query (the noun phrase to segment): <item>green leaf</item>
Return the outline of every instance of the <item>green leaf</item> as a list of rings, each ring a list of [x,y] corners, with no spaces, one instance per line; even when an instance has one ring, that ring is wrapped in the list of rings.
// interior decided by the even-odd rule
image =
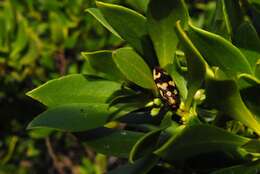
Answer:
[[[177,30],[178,36],[182,45],[185,50],[185,54],[187,62],[188,72],[188,94],[187,98],[185,102],[185,105],[188,109],[192,103],[193,97],[198,89],[202,87],[201,86],[205,78],[206,74],[206,72],[210,70],[209,69],[207,64],[200,53],[194,45],[190,39],[187,34],[183,29],[180,24],[179,20],[176,25],[177,26]]]
[[[231,44],[231,43],[220,36],[206,31],[193,26],[189,24],[190,28],[189,33],[189,35],[192,41],[196,48],[197,48],[209,65],[218,67],[223,71],[225,72],[227,76],[232,78],[237,76],[238,74],[243,73],[253,74],[253,72],[249,63],[246,58],[241,52],[238,48]]]
[[[3,3],[3,7],[4,7],[3,11],[3,15],[5,18],[6,28],[9,33],[14,33],[16,28],[16,16],[13,10],[14,10],[14,4],[9,1],[10,2]]]
[[[86,2],[86,6],[89,7],[96,7],[96,5],[95,0],[89,0]],[[71,4],[76,4],[72,2]],[[70,5],[70,3],[67,4]],[[79,3],[78,5],[80,5]]]
[[[113,59],[117,66],[129,81],[131,81],[136,84],[144,88],[151,89],[155,89],[155,84],[153,79],[152,74],[149,68],[145,62],[143,60],[133,49],[129,48],[123,48],[116,50],[113,54]]]
[[[122,95],[115,98],[111,101],[109,105],[112,106],[125,104],[126,105],[134,105],[132,106],[136,105],[137,108],[136,109],[143,107],[145,107],[145,106],[148,102],[152,100],[152,97],[150,93],[148,94],[147,94],[143,92],[130,95],[132,94],[126,95]]]
[[[233,166],[228,168],[223,169],[210,173],[213,174],[258,174],[260,169],[260,161],[258,160],[256,161],[242,165]]]
[[[6,43],[7,31],[6,27],[1,27],[0,30],[0,48],[1,52],[5,50],[6,50]],[[1,15],[0,18],[0,25],[3,26],[5,25],[5,17]]]
[[[243,16],[241,12],[242,11],[240,7],[239,2],[235,0],[219,0],[217,1],[216,10],[214,16],[209,27],[209,31],[213,32],[219,35],[220,35],[228,40],[231,40],[236,32],[237,29],[243,20]]]
[[[257,121],[255,117],[248,109],[241,98],[239,90],[237,85],[235,81],[233,80],[221,80],[209,78],[206,82],[206,99],[209,105],[211,105],[234,119],[241,122],[252,129],[253,130],[258,134],[260,134],[260,125]]]
[[[251,23],[247,22],[245,22],[240,25],[235,34],[234,39],[235,45],[240,48],[241,51],[243,52],[251,66],[254,71],[255,69],[256,63],[257,61],[260,57],[260,39],[254,27]]]
[[[200,154],[217,151],[220,149],[226,151],[232,150],[237,148],[248,142],[248,139],[228,132],[222,129],[208,125],[194,125],[192,126],[188,126],[183,129],[180,129],[177,134],[171,137],[161,148],[157,149],[154,153],[160,156],[164,159],[168,161],[183,160]]]
[[[157,64],[154,54],[154,52],[150,38],[148,37],[148,33],[146,25],[146,18],[140,14],[130,9],[126,8],[122,6],[105,3],[99,2],[97,2],[97,6],[101,11],[103,15],[110,25],[116,30],[118,34],[132,46],[141,56],[145,59],[149,66],[153,67]]]
[[[238,77],[238,79],[242,82],[240,83],[244,83],[244,86],[243,85],[244,88],[247,87],[258,85],[260,85],[260,80],[254,76],[249,74],[240,74]],[[247,84],[245,84],[246,81]]]
[[[57,79],[51,80],[37,88],[27,93],[27,95],[49,107],[53,107],[64,104],[73,103],[105,103],[108,98],[117,90],[121,89],[121,85],[117,83],[109,81],[87,81],[83,75],[77,74],[73,74],[75,75],[70,75],[62,77]]]
[[[85,10],[89,13],[95,18],[107,29],[112,33],[119,38],[121,38],[121,37],[112,27],[107,21],[104,17],[102,13],[101,13],[99,9],[95,8],[89,8]]]
[[[187,98],[187,92],[188,94],[187,87],[187,82],[182,74],[179,72],[178,67],[176,60],[176,58],[173,64],[169,64],[166,68],[172,77],[174,82],[176,83],[176,85],[178,88],[179,89],[181,98],[184,100]]]
[[[154,149],[156,146],[158,142],[157,142],[162,130],[163,129],[158,129],[153,131],[152,131],[146,134],[141,137],[140,138],[133,147],[130,153],[129,157],[129,161],[132,163],[138,159],[146,155],[151,154]]]
[[[243,20],[242,8],[241,10],[239,1],[235,0],[224,0],[226,12],[228,18],[232,31],[232,33],[230,33],[233,38],[234,32],[235,34],[238,27],[239,27]]]
[[[41,129],[34,129],[29,132],[30,138],[37,139],[42,139],[46,138],[51,135],[54,131],[53,129],[43,128]]]
[[[256,63],[255,72],[255,74],[256,78],[260,79],[260,59],[258,59]]]
[[[128,3],[132,6],[139,11],[143,12],[143,13],[147,11],[147,7],[149,3],[150,0],[141,0],[143,1],[137,0],[127,0],[127,4]]]
[[[247,0],[250,2],[248,3],[252,3],[255,4],[253,3],[258,4],[260,5],[260,1],[256,0]]]
[[[260,14],[260,5],[255,3],[251,3],[253,4],[250,4],[250,10],[252,13],[251,20],[254,26],[259,33],[260,30],[260,24],[259,20]]]
[[[77,131],[84,131],[92,129],[103,126],[106,122],[109,116],[109,115],[113,112],[108,110],[108,105],[106,104],[84,103],[72,103],[68,104],[64,104],[50,109],[42,113],[32,120],[28,126],[28,129],[39,128],[51,128],[60,130],[76,132]]]
[[[27,21],[25,20],[21,20],[18,24],[18,32],[16,38],[16,39],[12,44],[12,51],[10,55],[10,58],[14,59],[19,58],[19,53],[27,46],[28,42],[28,36],[26,30],[26,29],[28,26]]]
[[[209,26],[208,26],[207,30],[216,34],[220,35],[225,38],[229,40],[231,39],[231,33],[232,31],[231,26],[226,9],[225,1],[223,0],[217,0],[216,5],[216,9],[214,13],[214,15]]]
[[[27,65],[27,66],[35,62],[35,61],[39,56],[40,49],[39,48],[40,43],[35,41],[31,41],[28,47],[28,49],[27,53],[23,56],[21,56],[20,60],[20,64],[23,65]]]
[[[188,22],[188,12],[186,8],[183,0],[165,0],[162,4],[161,0],[151,0],[148,7],[147,18],[148,30],[154,45],[159,61],[161,67],[165,67],[168,64],[173,63],[173,60],[176,49],[177,48],[178,40],[175,30],[175,23],[179,20],[181,20],[183,26]]]
[[[145,111],[141,110],[136,111],[132,112],[129,113],[115,120],[124,123],[135,125],[142,124],[147,124],[156,125],[160,124],[161,118],[159,117],[152,117],[150,114],[150,109],[146,109]]]
[[[124,158],[128,158],[129,155],[131,150],[134,145],[138,140],[140,138],[143,136],[143,133],[133,132],[134,131],[121,130],[117,130],[113,131],[107,135],[106,134],[108,130],[107,131],[103,133],[105,134],[103,136],[95,138],[94,140],[87,140],[85,143],[91,147],[97,152],[100,153],[107,155],[111,155]]]
[[[246,88],[242,90],[241,91],[241,95],[246,105],[254,115],[256,115],[259,122],[260,122],[260,91],[260,84],[256,85]]]
[[[127,164],[116,169],[111,171],[112,172],[108,172],[108,174],[123,174],[121,173],[128,174],[146,174],[155,166],[159,159],[156,155],[148,155],[150,156],[146,156],[141,159],[140,159],[133,164]]]
[[[123,75],[117,67],[114,62],[112,58],[112,51],[104,50],[105,51],[87,52],[82,52],[82,54],[83,56],[93,69],[92,71],[87,70],[87,74],[89,75],[93,75],[102,77],[109,80],[119,81],[119,82],[124,80],[124,76]]]
[[[260,153],[260,140],[252,140],[250,141],[241,147],[243,148],[247,151],[251,153]]]

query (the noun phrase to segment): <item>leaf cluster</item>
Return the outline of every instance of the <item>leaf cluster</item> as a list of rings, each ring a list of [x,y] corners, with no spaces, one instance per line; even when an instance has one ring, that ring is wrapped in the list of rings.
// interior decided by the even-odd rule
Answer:
[[[183,0],[151,0],[145,4],[144,14],[123,6],[96,1],[86,11],[99,21],[103,26],[120,39],[124,41],[126,45],[115,50],[103,50],[95,52],[83,52],[87,66],[84,76],[80,74],[71,75],[50,81],[26,94],[45,105],[49,108],[31,121],[28,128],[48,128],[76,132],[79,138],[98,152],[108,155],[112,155],[128,159],[129,163],[114,170],[109,173],[125,173],[132,174],[153,172],[157,168],[163,169],[170,173],[176,172],[189,173],[248,173],[257,174],[259,169],[260,130],[259,115],[260,93],[259,60],[260,56],[259,23],[256,19],[259,11],[259,3],[254,1],[217,0],[213,9],[204,7],[204,13],[211,12],[203,24],[199,24],[199,19],[191,16],[186,5]],[[164,68],[172,77],[180,93],[181,103],[179,109],[175,112],[162,100],[158,103],[160,96],[152,76],[152,70],[158,66]]]

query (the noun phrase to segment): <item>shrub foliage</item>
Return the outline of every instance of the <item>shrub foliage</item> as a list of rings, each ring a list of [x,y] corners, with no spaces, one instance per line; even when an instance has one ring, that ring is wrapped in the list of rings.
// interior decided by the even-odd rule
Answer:
[[[143,4],[144,15],[128,7],[96,1],[86,11],[94,17],[106,28],[125,43],[120,48],[112,50],[103,50],[92,52],[83,52],[86,64],[85,74],[74,74],[49,81],[45,84],[27,93],[27,95],[47,106],[47,110],[39,115],[28,125],[28,129],[41,128],[48,128],[74,132],[85,143],[100,153],[128,159],[128,163],[110,171],[114,174],[119,173],[135,174],[147,173],[159,170],[171,173],[175,172],[184,173],[212,173],[216,174],[233,173],[249,173],[256,174],[260,167],[259,163],[260,143],[259,139],[260,131],[260,97],[260,71],[259,60],[260,56],[259,19],[260,3],[255,1],[217,0],[215,9],[209,5],[202,8],[203,12],[196,16],[190,15],[184,0],[149,0]],[[178,98],[181,102],[176,112],[169,104],[171,99],[163,97],[162,93],[179,93]],[[152,74],[156,67],[162,68],[170,79],[160,79],[156,81],[158,74]],[[168,87],[170,82],[178,89],[175,91]]]

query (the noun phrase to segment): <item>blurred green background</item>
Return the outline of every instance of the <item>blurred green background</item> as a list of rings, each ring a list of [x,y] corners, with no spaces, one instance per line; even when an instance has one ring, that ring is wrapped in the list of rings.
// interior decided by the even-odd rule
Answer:
[[[114,36],[105,29],[91,16],[84,11],[90,4],[90,0],[0,0],[0,174],[4,174],[15,173],[19,174],[28,173],[57,173],[94,174],[102,173],[107,170],[108,162],[110,167],[119,162],[113,158],[108,158],[100,154],[96,154],[88,148],[79,143],[72,134],[67,133],[50,132],[42,130],[32,131],[26,131],[26,126],[32,118],[44,110],[45,107],[25,96],[25,93],[49,80],[66,74],[77,73],[84,73],[84,62],[81,56],[81,51],[93,51],[103,49],[111,49],[119,47],[123,42]],[[145,0],[141,4],[139,0],[104,0],[104,2],[118,3],[135,9],[142,13],[144,8]]]
[[[104,29],[98,22],[89,15],[84,12],[90,2],[87,0],[32,0],[0,0],[0,120],[0,173],[86,173],[88,174],[101,173],[103,164],[107,160],[101,155],[96,155],[78,143],[70,134],[64,133],[49,133],[45,131],[26,131],[26,126],[33,117],[44,110],[43,106],[31,100],[25,96],[26,92],[51,79],[70,73],[78,73],[84,71],[84,64],[79,53],[86,50],[111,49],[116,46],[121,42]]]

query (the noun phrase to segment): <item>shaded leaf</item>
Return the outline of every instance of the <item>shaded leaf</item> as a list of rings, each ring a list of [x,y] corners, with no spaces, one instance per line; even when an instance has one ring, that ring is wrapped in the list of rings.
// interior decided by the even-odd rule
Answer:
[[[93,148],[96,152],[101,153],[107,155],[111,155],[119,157],[128,158],[129,155],[131,150],[134,145],[143,135],[143,133],[133,132],[134,131],[120,130],[115,130],[108,134],[105,134],[109,131],[104,132],[103,136],[101,137],[95,138],[94,140],[84,141],[86,144]]]
[[[158,125],[160,122],[161,118],[159,117],[152,117],[150,114],[150,109],[142,109],[140,110],[136,110],[138,111],[131,112],[123,116],[118,118],[117,120],[123,123],[132,124],[147,124]]]
[[[225,1],[223,0],[217,0],[216,3],[216,8],[214,12],[214,15],[212,19],[210,24],[207,29],[209,31],[222,36],[223,37],[229,40],[231,39],[231,33],[232,31],[230,23],[226,9]]]
[[[256,63],[257,61],[260,57],[260,39],[254,27],[251,23],[247,22],[245,22],[241,24],[237,30],[236,34],[235,32],[234,41],[235,45],[240,48],[241,51],[243,52],[251,66],[254,71],[255,69]]]
[[[260,162],[258,159],[257,161],[242,165],[233,166],[228,168],[223,169],[210,173],[213,174],[258,174],[260,169]]]
[[[10,55],[11,60],[12,59],[16,59],[19,58],[19,53],[27,46],[28,42],[28,37],[26,29],[28,26],[27,21],[25,20],[21,20],[19,23],[18,28],[18,32],[16,38],[16,39],[12,44],[12,51]]]
[[[157,144],[158,139],[161,133],[162,129],[159,129],[152,131],[146,134],[141,137],[140,138],[134,145],[130,153],[129,157],[129,161],[132,163],[138,159],[139,159],[144,156],[152,153]]]
[[[234,39],[233,38],[234,34],[236,33],[237,29],[243,20],[243,16],[241,12],[242,11],[239,4],[239,1],[233,0],[217,0],[216,8],[214,16],[209,27],[209,31],[214,33],[220,35],[228,40]]]
[[[141,159],[140,159],[133,164],[127,164],[116,169],[111,171],[112,172],[108,172],[108,174],[123,174],[121,173],[128,174],[146,174],[155,166],[159,159],[156,155],[148,155],[150,156],[146,156]]]
[[[188,126],[180,130],[165,143],[161,148],[157,149],[154,153],[169,161],[182,160],[201,154],[220,150],[228,151],[232,149],[236,149],[236,148],[241,146],[247,142],[248,142],[248,139],[228,132],[222,129],[208,125],[195,125],[191,126]]]
[[[143,12],[144,14],[147,10],[147,7],[149,3],[150,0],[141,0],[143,1],[137,0],[127,0],[127,2],[137,9],[137,10]]]
[[[260,1],[256,0],[247,0],[250,2],[248,3],[259,4],[260,6]]]
[[[92,129],[103,126],[106,122],[108,117],[112,112],[112,110],[108,111],[108,105],[106,104],[84,103],[72,103],[70,104],[65,104],[49,109],[46,111],[42,113],[33,119],[28,126],[28,129],[39,128],[51,128],[60,130],[76,132],[77,131],[85,131],[91,129]]]
[[[237,28],[238,28],[243,21],[243,17],[242,10],[240,7],[239,1],[235,0],[224,0],[226,13],[227,15],[226,17],[228,18],[232,31],[233,32],[229,34],[233,37],[234,33],[236,33]]]
[[[260,140],[252,140],[250,141],[241,147],[243,148],[249,152],[252,153],[260,153]]]
[[[260,24],[259,20],[260,14],[260,5],[259,5],[256,3],[251,3],[249,7],[250,10],[252,14],[251,16],[251,20],[259,35],[260,29]]]
[[[243,100],[252,113],[257,116],[258,121],[260,122],[260,106],[259,108],[260,104],[260,85],[255,85],[250,87],[249,87],[242,90],[241,91],[241,95],[243,99]]]
[[[228,115],[234,119],[241,122],[252,129],[258,134],[260,134],[260,125],[257,121],[255,117],[248,109],[244,103],[240,95],[240,93],[237,85],[235,81],[233,80],[221,80],[208,78],[206,82],[206,96],[207,96],[206,100],[208,103],[222,112]]]
[[[260,79],[260,59],[258,59],[257,63],[256,61],[255,74],[256,78]]]
[[[109,105],[111,106],[115,106],[119,104],[119,105],[122,104],[130,104],[135,105],[140,108],[145,106],[148,102],[148,101],[152,99],[152,96],[150,94],[142,93],[135,93],[137,94],[129,95],[124,95],[117,97],[111,101]]]
[[[86,60],[94,70],[90,71],[87,70],[87,74],[99,76],[109,80],[119,81],[123,81],[124,80],[124,76],[123,75],[117,67],[114,62],[112,58],[112,51],[104,50],[105,51],[87,52],[82,52],[82,54]]]

